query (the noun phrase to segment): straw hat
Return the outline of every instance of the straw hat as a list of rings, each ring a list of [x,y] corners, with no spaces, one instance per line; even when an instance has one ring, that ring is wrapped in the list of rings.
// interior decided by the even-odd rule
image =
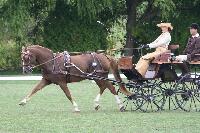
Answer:
[[[171,29],[172,31],[173,29],[173,25],[172,27],[171,23],[161,23],[156,25],[159,27],[167,27]]]

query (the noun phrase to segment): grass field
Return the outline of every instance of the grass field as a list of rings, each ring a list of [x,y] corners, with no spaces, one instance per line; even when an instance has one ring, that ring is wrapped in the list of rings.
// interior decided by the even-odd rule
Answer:
[[[101,108],[97,113],[93,108],[93,100],[96,96],[98,92],[98,87],[90,81],[86,81],[79,83],[69,84],[70,89],[78,104],[81,110],[81,114],[72,113],[72,107],[62,91],[55,85],[51,85],[45,88],[36,94],[26,106],[22,107],[17,104],[31,89],[37,81],[0,81],[0,133],[34,133],[38,132],[47,133],[112,133],[143,133],[156,132],[160,133],[164,132],[171,133],[200,133],[200,113],[188,113],[181,111],[165,111],[157,113],[143,113],[139,111],[133,112],[119,112],[114,98],[109,91],[105,91],[104,95],[101,98]]]

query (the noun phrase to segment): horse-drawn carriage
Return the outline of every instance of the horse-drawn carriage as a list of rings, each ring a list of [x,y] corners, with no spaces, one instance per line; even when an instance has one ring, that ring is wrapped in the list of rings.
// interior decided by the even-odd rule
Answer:
[[[95,80],[100,89],[100,91],[95,100],[95,109],[99,110],[99,100],[105,89],[108,88],[115,97],[117,103],[121,111],[130,107],[132,111],[140,109],[145,112],[158,111],[168,108],[169,110],[181,109],[185,111],[200,111],[200,75],[197,68],[200,66],[200,61],[193,61],[189,62],[190,69],[194,72],[189,75],[179,78],[175,70],[176,65],[182,63],[174,60],[173,58],[174,52],[178,47],[178,45],[170,45],[168,51],[158,56],[152,61],[144,78],[135,78],[139,74],[134,68],[135,59],[131,56],[121,56],[117,64],[114,59],[104,54],[92,53],[81,54],[76,56],[71,55],[66,52],[54,54],[51,50],[37,45],[22,48],[22,53],[23,71],[31,72],[33,68],[40,67],[42,70],[42,80],[38,84],[19,104],[21,105],[25,105],[35,93],[51,83],[59,85],[73,105],[75,111],[79,111],[78,106],[72,98],[68,88],[67,87],[67,83],[78,82],[85,79]],[[118,69],[127,77],[127,81],[122,81],[119,75]],[[111,70],[115,78],[115,80],[108,78],[109,69]],[[118,84],[120,88],[117,93],[112,83]],[[122,94],[124,98],[124,105],[118,96],[118,94]],[[141,48],[136,50],[142,50]]]
[[[134,78],[137,73],[134,68],[135,61],[132,56],[122,56],[118,61],[118,67],[121,71],[127,78],[128,82],[126,85],[129,89],[129,91],[133,92],[133,95],[129,96],[124,96],[124,102],[126,109],[136,110],[140,110],[146,112],[158,111],[166,109],[174,110],[179,109],[186,111],[200,111],[200,74],[198,73],[198,69],[200,65],[200,61],[194,61],[188,62],[190,69],[194,72],[189,75],[184,76],[180,78],[174,68],[179,64],[184,62],[179,62],[174,60],[174,51],[179,48],[179,45],[169,45],[169,50],[165,53],[160,55],[152,61],[146,73],[145,78],[137,79]],[[142,50],[137,48],[134,50]],[[195,55],[198,56],[200,55]]]

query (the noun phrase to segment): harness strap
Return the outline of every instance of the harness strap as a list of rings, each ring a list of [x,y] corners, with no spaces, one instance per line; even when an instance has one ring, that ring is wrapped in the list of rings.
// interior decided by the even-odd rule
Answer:
[[[63,52],[64,58],[64,67],[65,67],[67,72],[70,73],[71,63],[71,59],[70,54],[66,51]],[[66,78],[67,82],[70,82],[70,75],[66,75]]]
[[[56,71],[55,70],[55,61],[54,59],[53,62],[53,67],[52,72]],[[53,57],[55,60],[56,55],[56,53],[53,53]]]
[[[95,70],[91,73],[107,73],[105,70],[104,72],[101,62],[98,57],[97,57],[95,52],[94,52],[92,53],[91,54],[93,58],[93,61],[92,66],[94,69]],[[97,70],[98,65],[99,63],[100,70]]]

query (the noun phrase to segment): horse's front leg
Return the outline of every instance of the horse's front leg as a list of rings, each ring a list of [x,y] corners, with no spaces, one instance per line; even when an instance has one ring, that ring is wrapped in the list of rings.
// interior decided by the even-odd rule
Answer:
[[[124,106],[116,91],[115,88],[110,82],[106,81],[107,87],[114,96],[115,96],[116,102],[118,105],[121,112],[125,111]]]
[[[76,103],[72,98],[71,94],[67,86],[67,83],[63,82],[65,83],[61,82],[63,83],[59,83],[60,88],[62,89],[65,94],[72,104],[74,108],[75,113],[76,112],[80,112],[80,111],[77,104]]]
[[[32,90],[31,93],[30,93],[18,104],[21,105],[25,105],[35,93],[45,87],[45,86],[50,84],[49,81],[48,81],[43,78]]]

